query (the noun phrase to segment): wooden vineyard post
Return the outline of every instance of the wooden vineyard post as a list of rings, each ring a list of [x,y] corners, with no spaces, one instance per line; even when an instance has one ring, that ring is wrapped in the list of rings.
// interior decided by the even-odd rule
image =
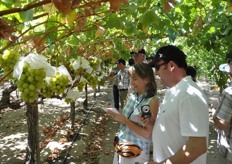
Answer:
[[[85,84],[85,99],[83,103],[83,106],[86,111],[88,108],[88,86],[89,85]]]
[[[75,118],[75,102],[73,99],[70,103],[71,110],[70,113],[71,125],[71,129],[74,130]]]
[[[40,157],[39,144],[38,125],[38,104],[36,100],[35,102],[31,103],[27,103],[26,106],[27,108],[26,113],[28,129],[28,145],[26,151],[26,163],[34,164],[35,163],[40,164]],[[36,156],[36,161],[35,159]]]

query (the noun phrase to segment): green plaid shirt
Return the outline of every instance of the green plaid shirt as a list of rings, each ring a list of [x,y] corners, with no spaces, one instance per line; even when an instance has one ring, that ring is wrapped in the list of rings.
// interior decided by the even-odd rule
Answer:
[[[232,87],[228,87],[223,91],[219,107],[215,114],[218,118],[230,124],[231,125],[229,129],[223,130],[218,130],[218,134],[217,145],[219,153],[224,157],[232,161]]]
[[[145,95],[137,96],[137,93],[131,93],[124,108],[122,113],[128,118],[133,121],[142,126],[142,122],[141,122],[139,117],[141,116],[141,106],[145,105],[149,105],[149,100],[150,102],[151,98],[145,98]],[[121,123],[119,130],[118,136],[121,141],[127,141],[135,143],[141,147],[144,152],[148,155],[149,155],[151,140],[143,137],[137,134],[128,128],[126,125],[122,124]]]

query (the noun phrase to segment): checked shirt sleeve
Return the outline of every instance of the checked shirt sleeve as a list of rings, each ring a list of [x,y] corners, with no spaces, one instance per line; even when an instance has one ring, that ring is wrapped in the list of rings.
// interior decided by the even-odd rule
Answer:
[[[230,88],[225,89],[222,95],[218,109],[216,112],[216,117],[217,117],[222,120],[228,123],[230,123],[232,118],[232,87],[228,87]]]

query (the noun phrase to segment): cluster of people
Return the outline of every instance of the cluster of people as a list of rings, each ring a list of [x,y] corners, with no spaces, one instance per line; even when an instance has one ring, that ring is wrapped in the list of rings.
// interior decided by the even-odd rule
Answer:
[[[192,67],[187,65],[186,59],[186,55],[182,50],[175,46],[171,45],[160,47],[152,59],[152,64],[146,60],[146,54],[144,49],[131,53],[134,57],[134,64],[127,68],[123,59],[118,60],[118,68],[121,70],[117,73],[119,90],[127,88],[127,93],[123,93],[120,97],[122,110],[120,115],[109,110],[108,112],[116,121],[120,122],[119,131],[117,135],[119,140],[131,142],[137,144],[142,150],[141,154],[132,158],[129,158],[119,155],[115,152],[113,164],[138,164],[143,163],[154,164],[159,163],[166,164],[185,163],[202,164],[206,163],[207,155],[209,128],[209,115],[207,98],[196,82],[196,70]],[[232,161],[232,151],[231,147],[232,141],[231,137],[232,133],[231,127],[232,121],[232,88],[230,87],[223,92],[223,98],[219,107],[214,117],[214,121],[220,132],[220,138],[229,142],[222,148],[222,140],[219,144],[219,151],[225,161]],[[165,94],[161,101],[157,95],[157,88],[155,80],[155,76],[159,76],[162,84],[167,87]],[[144,105],[148,109],[150,113],[149,117],[144,117],[143,112]],[[228,60],[228,65],[230,68],[230,75],[232,75],[232,60]],[[150,159],[150,153],[151,143],[153,146],[153,157]],[[126,85],[122,82],[126,80]],[[120,86],[120,81],[124,85]]]
[[[146,60],[146,53],[144,49],[142,49],[136,52],[131,52],[131,57],[128,61],[129,65],[129,67],[126,66],[126,62],[123,58],[119,59],[116,63],[117,65],[118,66],[113,68],[110,76],[113,82],[113,89],[114,107],[118,110],[123,109],[125,102],[130,92],[132,91],[131,78],[130,73],[131,75],[131,68],[133,68],[133,65],[139,63],[143,63],[141,62],[147,63]]]

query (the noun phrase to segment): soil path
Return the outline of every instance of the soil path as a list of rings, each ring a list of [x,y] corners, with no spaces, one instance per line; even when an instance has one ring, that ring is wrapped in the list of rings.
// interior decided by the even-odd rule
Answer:
[[[41,159],[42,163],[57,163],[98,164],[108,164],[112,163],[114,150],[112,142],[115,135],[118,129],[118,123],[116,122],[101,109],[107,106],[113,105],[111,85],[108,84],[104,87],[95,96],[92,90],[89,91],[89,110],[84,110],[83,106],[84,96],[81,96],[78,100],[76,105],[75,132],[70,129],[71,126],[68,119],[70,108],[64,101],[55,99],[46,100],[43,105],[39,105],[39,120],[41,155]],[[15,110],[7,109],[0,111],[0,164],[24,164],[25,150],[27,143],[27,129],[25,113],[25,108]],[[205,92],[209,98],[210,107],[209,109],[210,127],[208,153],[208,164],[214,164],[216,145],[216,133],[212,121],[212,113],[217,105],[218,91],[212,89],[212,85],[205,83],[199,83],[199,84]],[[165,89],[159,86],[159,93],[160,97],[164,93]],[[55,134],[50,132],[55,131]]]

